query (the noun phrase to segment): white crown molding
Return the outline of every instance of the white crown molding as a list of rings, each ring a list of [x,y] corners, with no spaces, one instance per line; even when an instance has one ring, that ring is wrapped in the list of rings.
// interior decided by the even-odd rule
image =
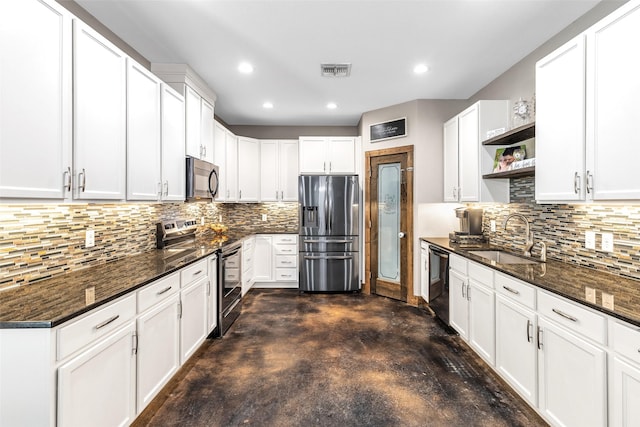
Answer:
[[[185,84],[197,91],[199,95],[214,106],[218,96],[215,93],[199,75],[187,64],[161,63],[151,63],[151,71],[168,84],[174,84],[178,83]]]

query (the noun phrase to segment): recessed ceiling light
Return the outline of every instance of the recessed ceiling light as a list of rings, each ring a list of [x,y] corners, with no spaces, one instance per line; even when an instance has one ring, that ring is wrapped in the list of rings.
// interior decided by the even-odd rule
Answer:
[[[249,74],[253,72],[253,67],[250,63],[246,62],[241,62],[238,67],[238,71],[244,74]]]
[[[269,102],[264,102],[263,104],[263,108],[268,109],[272,109],[274,107],[273,103]]]
[[[427,65],[423,64],[419,64],[415,66],[413,71],[417,74],[421,74],[426,73],[429,69]]]
[[[328,103],[326,107],[329,109],[335,109],[337,108],[337,104],[333,102],[329,102],[331,103]]]

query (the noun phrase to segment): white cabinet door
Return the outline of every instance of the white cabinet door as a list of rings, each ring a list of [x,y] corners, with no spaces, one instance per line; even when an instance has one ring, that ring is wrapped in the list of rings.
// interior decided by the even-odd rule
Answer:
[[[207,329],[207,333],[212,332],[217,327],[218,315],[218,259],[216,255],[214,255],[208,258],[208,278],[209,280],[207,290],[208,297],[207,298],[208,303],[207,314],[207,321],[208,325]]]
[[[238,140],[238,201],[243,202],[255,202],[259,200],[260,192],[260,144],[259,140],[251,138],[241,137]]]
[[[444,198],[445,202],[458,202],[458,115],[445,123],[443,127],[444,139],[443,153],[444,161],[444,174],[443,178]]]
[[[255,239],[254,258],[254,281],[258,282],[265,281],[270,281],[274,280],[274,270],[275,270],[273,249],[272,247],[273,243],[272,236],[266,235],[257,235]]]
[[[299,139],[299,159],[300,173],[319,174],[323,174],[328,172],[326,161],[327,153],[327,147],[326,138],[322,137],[304,137]]]
[[[638,120],[638,100],[640,96],[640,86],[637,81],[640,74],[640,3],[633,1],[628,3],[587,30],[587,168],[590,174],[588,184],[594,200],[640,200],[640,175],[631,171],[637,170],[637,160],[640,156],[640,146],[638,138],[640,134],[640,120]]]
[[[186,138],[186,155],[200,159],[202,158],[201,131],[202,133],[201,124],[202,117],[201,108],[201,98],[199,94],[189,86],[185,85],[185,116]]]
[[[0,49],[2,68],[0,75],[0,197],[64,199],[71,196],[71,125],[72,121],[71,96],[71,18],[66,10],[53,1],[23,0],[3,8],[2,24],[0,28]],[[24,166],[28,158],[28,167]]]
[[[260,140],[260,200],[264,202],[273,201],[279,201],[280,196],[279,177],[278,171],[279,167],[279,142],[276,140]]]
[[[184,98],[166,84],[162,84],[161,100],[162,122],[162,132],[161,136],[162,154],[162,200],[173,201],[185,201],[185,133]]]
[[[327,149],[328,173],[333,174],[355,174],[355,138],[350,137],[346,138],[340,138],[332,137],[327,139]]]
[[[469,343],[474,350],[492,366],[495,366],[495,292],[476,281],[470,276],[467,291],[467,295],[469,303]]]
[[[225,163],[226,169],[226,194],[225,201],[238,201],[238,137],[227,131],[226,140],[226,159]]]
[[[640,366],[629,363],[617,356],[613,356],[612,362],[610,365],[610,379],[612,386],[610,398],[611,426],[631,427],[640,425],[640,392]]]
[[[58,426],[103,426],[107,427],[129,425],[135,417],[136,357],[133,350],[133,338],[136,328],[134,321],[90,347],[84,352],[58,368]]]
[[[552,424],[566,426],[602,426],[607,424],[606,365],[606,353],[603,349],[591,344],[540,316],[539,320],[539,343],[538,360],[539,382],[539,410]]]
[[[181,308],[180,312],[181,316],[180,335],[180,363],[183,364],[197,349],[207,336],[207,288],[208,278],[205,277],[191,285],[181,291]]]
[[[585,196],[585,52],[584,35],[580,35],[536,63],[536,166],[535,183],[536,201],[563,201],[584,200]]]
[[[479,104],[475,104],[463,112],[459,116],[458,120],[459,127],[458,131],[459,169],[459,201],[464,202],[476,202],[480,200],[479,191],[480,170],[479,167],[479,152],[480,148],[479,133]]]
[[[298,150],[298,140],[284,140],[279,142],[279,179],[280,201],[298,201],[298,180],[299,172],[298,163],[299,159]]]
[[[449,273],[450,291],[449,295],[450,307],[450,317],[449,321],[451,326],[466,340],[468,336],[468,319],[467,282],[467,277],[454,270],[450,270]]]
[[[496,295],[496,326],[495,330],[496,340],[496,369],[515,390],[533,406],[537,406],[537,353],[535,332],[536,328],[536,317],[535,312],[520,305],[500,295]]]
[[[147,311],[138,318],[137,323],[138,348],[137,355],[137,410],[138,414],[145,408],[179,368],[180,364],[179,349],[180,338],[179,303],[179,296],[177,293]]]
[[[79,199],[125,199],[126,177],[126,55],[100,35],[78,20],[74,20],[74,177],[77,183],[75,197]]]
[[[421,296],[428,304],[429,300],[429,286],[430,282],[429,271],[429,245],[425,242],[421,242],[420,266]]]
[[[223,201],[227,199],[226,160],[226,142],[228,131],[223,126],[216,122],[214,123],[214,164],[219,165],[219,174],[218,178],[219,182],[218,189],[218,193],[215,199],[217,201]]]
[[[200,142],[202,149],[202,153],[201,158],[206,161],[213,163],[214,159],[214,107],[202,98],[201,103],[201,122],[200,120],[201,127]]]
[[[127,200],[159,200],[161,193],[161,126],[160,99],[161,95],[160,88],[161,82],[151,73],[135,61],[128,59],[127,64]]]

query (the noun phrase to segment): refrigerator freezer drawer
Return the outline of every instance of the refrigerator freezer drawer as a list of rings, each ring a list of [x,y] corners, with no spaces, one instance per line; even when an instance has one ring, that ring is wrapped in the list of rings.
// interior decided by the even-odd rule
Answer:
[[[360,290],[359,271],[359,256],[358,252],[332,252],[328,253],[322,252],[300,252],[300,279],[299,288],[301,291],[316,292],[339,292],[356,291]]]

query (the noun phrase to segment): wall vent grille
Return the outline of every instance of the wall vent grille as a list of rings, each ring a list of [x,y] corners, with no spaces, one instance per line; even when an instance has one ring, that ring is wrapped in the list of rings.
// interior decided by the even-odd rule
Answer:
[[[329,64],[321,64],[321,75],[324,77],[346,77],[350,76],[351,67],[351,63],[333,63]]]

